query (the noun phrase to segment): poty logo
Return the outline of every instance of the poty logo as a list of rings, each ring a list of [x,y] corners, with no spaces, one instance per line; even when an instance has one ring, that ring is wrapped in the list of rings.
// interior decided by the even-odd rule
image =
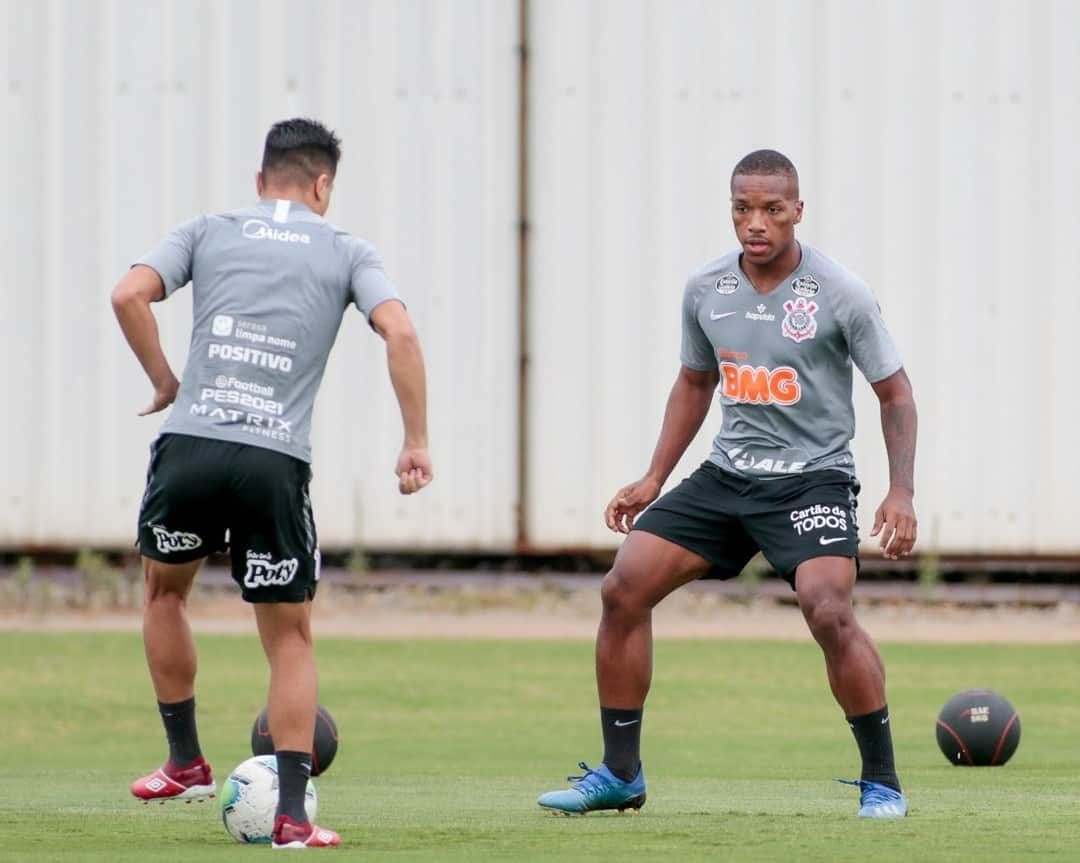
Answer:
[[[740,365],[730,362],[721,362],[720,367],[724,395],[739,403],[777,404],[785,406],[797,403],[801,396],[801,389],[797,381],[797,372],[792,368],[784,366],[772,370],[761,366]]]
[[[249,219],[242,225],[242,235],[246,238],[260,240],[266,239],[280,242],[310,244],[312,239],[309,234],[273,228],[264,221],[257,219]]]
[[[158,525],[151,525],[158,551],[164,554],[195,549],[202,545],[202,540],[198,535],[179,531],[171,532]]]
[[[244,586],[251,588],[267,586],[279,586],[289,584],[293,579],[298,569],[298,560],[294,558],[285,559],[275,563],[266,555],[256,553],[248,551],[247,556],[247,568],[244,579]]]

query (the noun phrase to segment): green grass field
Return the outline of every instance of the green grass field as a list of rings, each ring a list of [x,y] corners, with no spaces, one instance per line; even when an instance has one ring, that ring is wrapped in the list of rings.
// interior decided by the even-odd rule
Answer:
[[[544,814],[535,804],[537,793],[561,786],[580,760],[596,761],[601,754],[589,642],[562,643],[326,640],[318,642],[323,702],[332,710],[343,737],[337,760],[318,784],[321,822],[343,834],[343,847],[320,853],[356,860],[496,860],[975,861],[1080,860],[1080,670],[1075,647],[884,645],[899,769],[911,802],[911,818],[890,823],[855,819],[857,792],[831,780],[859,774],[854,741],[827,690],[820,654],[812,643],[686,641],[658,643],[654,688],[645,714],[644,751],[649,799],[640,816],[601,814],[572,819]],[[129,781],[161,763],[165,746],[137,634],[47,634],[0,632],[0,861],[206,861],[250,859],[271,850],[235,844],[220,823],[216,802],[143,806],[128,795]],[[200,646],[199,723],[203,746],[220,779],[247,755],[250,724],[262,705],[267,671],[254,637],[202,636]],[[1022,741],[1013,761],[1001,768],[952,768],[935,748],[934,721],[941,704],[955,691],[977,685],[1000,689],[1015,703],[1022,718]]]

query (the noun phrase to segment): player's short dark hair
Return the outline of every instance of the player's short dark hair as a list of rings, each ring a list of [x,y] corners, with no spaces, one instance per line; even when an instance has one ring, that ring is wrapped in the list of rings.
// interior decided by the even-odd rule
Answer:
[[[793,179],[797,190],[798,186],[798,173],[790,159],[777,151],[769,149],[760,149],[752,152],[743,157],[736,165],[732,174],[732,183],[737,175],[787,175]]]
[[[317,121],[304,118],[292,118],[275,123],[267,133],[261,169],[264,175],[271,174],[279,175],[284,172],[295,172],[300,179],[313,180],[321,174],[335,175],[341,152],[341,142],[336,134]]]

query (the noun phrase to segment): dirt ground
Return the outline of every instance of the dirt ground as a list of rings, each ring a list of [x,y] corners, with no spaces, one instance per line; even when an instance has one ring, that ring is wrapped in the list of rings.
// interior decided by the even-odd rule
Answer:
[[[527,590],[467,585],[443,589],[412,585],[365,590],[346,589],[329,584],[321,586],[313,611],[316,637],[548,639],[593,639],[600,611],[598,581],[580,588],[551,587]],[[1080,604],[1066,601],[1036,606],[1017,604],[977,605],[906,600],[857,602],[857,617],[878,641],[973,643],[981,642],[1080,643]],[[735,598],[714,592],[682,590],[669,597],[653,614],[656,638],[763,638],[802,640],[810,638],[797,607],[784,595]],[[31,629],[39,631],[137,631],[141,624],[139,609],[99,609],[0,611],[0,629]],[[192,596],[190,614],[194,630],[201,633],[255,633],[251,612],[233,591],[212,589]]]

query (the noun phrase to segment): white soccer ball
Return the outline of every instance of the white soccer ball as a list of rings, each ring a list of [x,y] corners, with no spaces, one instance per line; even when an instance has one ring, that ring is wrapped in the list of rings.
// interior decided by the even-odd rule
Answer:
[[[270,843],[277,809],[279,784],[276,755],[261,755],[247,759],[234,768],[225,781],[220,795],[222,819],[226,829],[234,839],[242,843]],[[310,778],[306,786],[305,807],[309,820],[314,821],[317,809],[317,792]]]

